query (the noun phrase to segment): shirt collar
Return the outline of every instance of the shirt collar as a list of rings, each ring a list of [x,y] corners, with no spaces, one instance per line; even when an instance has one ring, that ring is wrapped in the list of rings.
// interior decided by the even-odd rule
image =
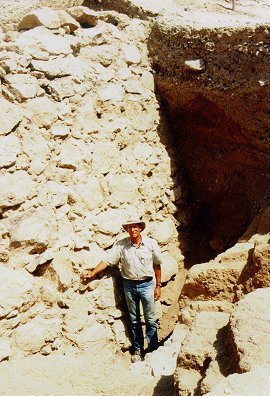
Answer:
[[[129,237],[128,236],[127,243],[129,246],[132,245],[134,246],[132,242],[131,243],[131,238]],[[142,238],[140,246],[145,244],[144,241],[144,239],[142,235],[141,236]]]

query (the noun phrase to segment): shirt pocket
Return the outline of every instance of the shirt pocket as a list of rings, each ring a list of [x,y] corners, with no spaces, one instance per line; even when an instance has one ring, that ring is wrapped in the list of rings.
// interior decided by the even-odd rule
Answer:
[[[152,253],[149,251],[141,251],[139,255],[141,263],[144,267],[147,267],[152,266]]]

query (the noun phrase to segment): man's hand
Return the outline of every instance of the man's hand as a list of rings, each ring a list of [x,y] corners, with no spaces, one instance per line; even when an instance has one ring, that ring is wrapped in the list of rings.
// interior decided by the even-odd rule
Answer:
[[[100,261],[99,263],[94,269],[90,270],[86,270],[81,273],[80,277],[82,281],[87,280],[93,280],[95,277],[101,273],[107,268],[108,265],[109,264],[104,261]]]
[[[88,280],[92,280],[96,277],[95,276],[92,271],[93,270],[87,270],[83,271],[80,275],[80,277],[82,281]]]
[[[154,293],[154,301],[158,301],[160,299],[161,293],[161,287],[157,285],[155,288]]]

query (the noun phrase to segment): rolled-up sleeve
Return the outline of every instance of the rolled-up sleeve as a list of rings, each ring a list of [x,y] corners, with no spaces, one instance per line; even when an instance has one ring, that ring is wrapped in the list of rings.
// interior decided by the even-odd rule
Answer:
[[[162,258],[162,254],[159,246],[156,240],[152,240],[153,263],[154,267],[156,265],[162,265],[163,260]]]
[[[111,266],[118,264],[120,260],[121,246],[118,242],[114,244],[112,248],[107,251],[107,255],[106,262]]]

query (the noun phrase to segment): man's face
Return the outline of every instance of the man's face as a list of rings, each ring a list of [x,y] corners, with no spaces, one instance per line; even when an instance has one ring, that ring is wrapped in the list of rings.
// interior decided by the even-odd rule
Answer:
[[[140,224],[129,224],[131,225],[127,225],[127,230],[130,236],[130,237],[134,238],[138,238],[136,237],[140,236],[141,228]]]

